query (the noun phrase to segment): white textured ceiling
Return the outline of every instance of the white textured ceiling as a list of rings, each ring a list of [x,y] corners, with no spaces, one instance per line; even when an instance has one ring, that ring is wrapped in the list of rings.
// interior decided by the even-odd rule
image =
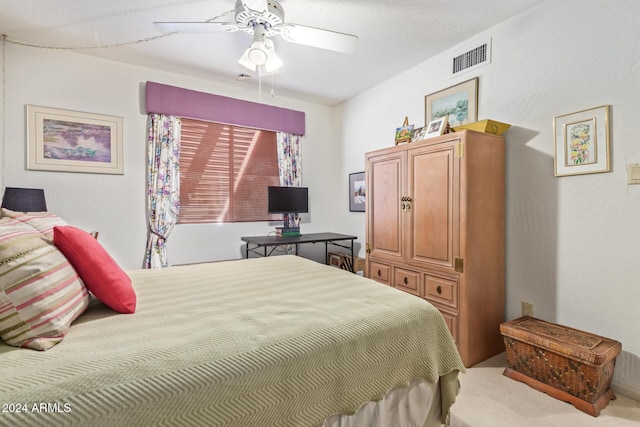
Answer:
[[[350,55],[289,43],[277,36],[273,38],[278,53],[285,65],[276,76],[263,78],[263,86],[273,87],[277,93],[331,105],[347,99],[543,1],[536,0],[281,0],[286,22],[294,23],[357,35],[359,39],[355,53]],[[89,49],[75,49],[76,52],[202,78],[226,79],[233,85],[257,85],[257,75],[243,82],[235,80],[239,73],[252,74],[236,62],[251,41],[251,36],[243,32],[174,34],[157,38],[163,34],[154,26],[153,21],[206,21],[219,16],[221,21],[232,21],[235,0],[0,0],[0,32],[7,36],[7,43],[20,42],[42,46],[61,48],[96,47]]]

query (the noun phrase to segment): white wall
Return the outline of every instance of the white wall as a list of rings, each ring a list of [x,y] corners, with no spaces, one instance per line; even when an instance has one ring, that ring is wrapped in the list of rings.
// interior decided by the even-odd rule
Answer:
[[[478,40],[491,35],[493,42],[493,60],[491,64],[451,80],[448,75],[450,58],[458,49],[446,52],[344,103],[337,108],[336,116],[341,118],[344,166],[342,176],[364,168],[364,152],[393,145],[393,132],[408,115],[410,123],[420,126],[424,124],[424,96],[479,75],[479,119],[489,118],[514,125],[506,134],[507,152],[506,320],[520,317],[522,300],[533,303],[535,316],[622,341],[623,353],[618,360],[614,381],[617,388],[640,398],[640,332],[637,306],[640,302],[640,264],[637,251],[640,237],[640,186],[626,185],[626,164],[640,161],[640,146],[636,126],[640,112],[638,89],[640,85],[640,2],[629,1],[562,0],[545,3],[480,35]],[[553,164],[554,142],[552,123],[554,117],[605,104],[611,104],[612,172],[608,173],[555,178]],[[346,214],[342,221],[364,241],[365,235],[363,214]]]
[[[331,171],[339,146],[331,127],[332,109],[321,105],[276,96],[272,101],[267,92],[259,101],[257,87],[240,88],[209,81],[199,80],[74,53],[24,47],[6,43],[5,96],[4,156],[2,176],[4,186],[44,188],[49,210],[59,215],[69,223],[87,230],[99,230],[99,240],[124,268],[138,268],[142,265],[146,243],[145,201],[146,197],[146,114],[144,110],[144,81],[154,81],[195,90],[275,105],[305,112],[307,136],[302,139],[303,184],[310,188],[310,212],[302,226],[305,231],[334,231],[333,189],[339,177]],[[106,175],[37,171],[26,170],[26,131],[25,108],[27,104],[120,116],[124,117],[124,175]],[[240,223],[221,225],[175,226],[167,245],[169,262],[173,264],[215,260],[241,257],[241,235],[264,235],[273,230],[273,223]]]

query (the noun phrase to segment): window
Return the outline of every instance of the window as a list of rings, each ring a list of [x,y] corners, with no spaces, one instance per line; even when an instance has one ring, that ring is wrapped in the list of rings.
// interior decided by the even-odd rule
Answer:
[[[191,119],[183,118],[181,130],[180,167],[180,212],[178,223],[184,224],[279,220],[280,216],[267,214],[267,186],[272,185],[279,185],[276,133],[272,131],[266,131]]]

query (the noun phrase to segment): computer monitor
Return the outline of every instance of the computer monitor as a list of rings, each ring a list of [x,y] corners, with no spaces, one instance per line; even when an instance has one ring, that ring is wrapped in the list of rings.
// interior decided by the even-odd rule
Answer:
[[[268,213],[279,213],[283,214],[283,227],[276,228],[277,235],[286,236],[293,236],[300,235],[300,219],[297,213],[304,213],[308,212],[308,188],[304,187],[288,187],[268,186]]]
[[[304,213],[308,212],[308,187],[290,187],[268,186],[268,213]]]

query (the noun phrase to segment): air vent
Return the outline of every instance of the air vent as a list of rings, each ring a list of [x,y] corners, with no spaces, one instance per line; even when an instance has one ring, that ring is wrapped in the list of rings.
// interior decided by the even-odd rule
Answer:
[[[472,49],[468,50],[461,54],[456,56],[452,60],[452,75],[457,75],[491,63],[491,39],[488,39],[487,41]]]

